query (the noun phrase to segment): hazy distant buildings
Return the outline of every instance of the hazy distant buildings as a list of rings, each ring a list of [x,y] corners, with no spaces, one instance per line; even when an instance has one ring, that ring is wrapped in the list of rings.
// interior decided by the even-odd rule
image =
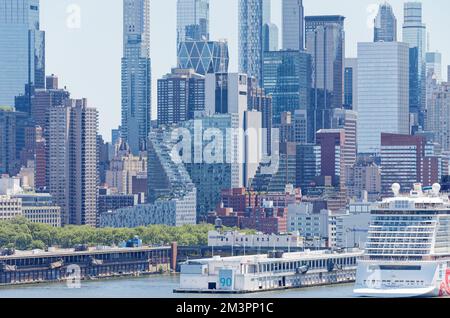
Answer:
[[[121,137],[125,139],[129,144],[133,154],[137,155],[141,151],[146,149],[147,138],[151,128],[151,71],[150,48],[150,0],[124,0],[123,5],[123,38],[124,46],[122,64],[122,114]]]
[[[391,5],[386,2],[379,5],[379,10],[374,22],[374,42],[397,42],[397,20],[395,16]]]
[[[96,109],[87,106],[87,100],[70,100],[63,106],[55,106],[50,108],[47,146],[48,150],[48,170],[49,190],[57,204],[61,207],[62,221],[63,225],[71,224],[96,226],[97,206],[97,190],[99,181],[98,166],[97,134],[98,128],[98,113]]]
[[[25,95],[25,102],[29,104],[31,93],[33,88],[45,88],[45,32],[40,30],[40,24],[39,15],[40,5],[39,0],[16,0],[12,1],[2,1],[0,15],[0,106],[14,106],[16,96]]]
[[[375,154],[380,152],[381,133],[409,134],[409,49],[408,44],[397,42],[376,42],[374,43],[358,43],[358,141],[358,153]]]
[[[314,133],[321,129],[327,129],[331,127],[331,118],[333,109],[337,108],[341,108],[343,104],[344,76],[345,40],[344,23],[345,17],[341,16],[307,16],[305,26],[306,50],[312,57],[312,91],[311,102],[313,121],[312,119],[313,126],[312,130]]]
[[[282,0],[282,17],[283,25],[282,29],[283,39],[283,50],[304,50],[304,35],[305,31],[304,10],[302,0]]]
[[[175,124],[193,119],[196,112],[201,112],[205,110],[205,79],[203,75],[195,73],[193,69],[173,69],[171,73],[158,80],[158,125]]]

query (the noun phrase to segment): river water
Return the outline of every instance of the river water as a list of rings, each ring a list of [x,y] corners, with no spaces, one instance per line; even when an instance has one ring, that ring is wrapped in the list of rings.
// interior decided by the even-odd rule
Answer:
[[[187,294],[174,294],[173,290],[178,287],[179,277],[175,275],[159,275],[140,278],[131,278],[97,281],[81,282],[80,288],[70,288],[65,284],[58,283],[54,284],[43,284],[23,286],[5,287],[0,287],[0,298],[186,298],[200,298],[204,297],[211,298],[280,298],[349,298],[353,297],[353,284],[323,287],[289,290],[254,294],[236,295],[211,295]]]

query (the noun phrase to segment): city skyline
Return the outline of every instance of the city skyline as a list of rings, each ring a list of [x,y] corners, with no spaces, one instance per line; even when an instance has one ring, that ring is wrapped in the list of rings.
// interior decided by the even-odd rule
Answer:
[[[98,108],[100,115],[100,132],[106,140],[110,140],[110,130],[120,125],[120,60],[122,56],[122,45],[121,36],[113,37],[105,37],[99,41],[104,34],[122,34],[122,1],[110,1],[102,0],[94,1],[79,0],[75,3],[81,10],[81,26],[77,29],[76,16],[76,7],[71,7],[72,2],[65,0],[59,1],[41,0],[41,30],[46,31],[47,74],[55,74],[59,76],[63,88],[66,85],[76,98],[86,97],[90,100],[90,104]],[[156,80],[169,72],[172,67],[176,67],[176,0],[169,1],[151,1],[150,6],[152,77],[152,103],[156,104]],[[354,57],[357,53],[357,43],[373,41],[373,29],[371,25],[378,11],[378,2],[367,0],[359,1],[345,0],[338,3],[328,1],[327,6],[323,6],[325,0],[321,1],[304,0],[305,15],[326,14],[343,14],[346,18],[346,57]],[[230,72],[236,72],[238,67],[238,11],[237,0],[226,1],[210,0],[210,40],[228,39],[230,53]],[[423,0],[423,19],[431,36],[430,51],[438,51],[443,53],[442,65],[448,65],[450,57],[450,43],[439,42],[439,38],[444,38],[447,22],[443,15],[446,8],[450,9],[450,2],[442,0],[440,6],[432,5],[431,1]],[[272,22],[279,27],[280,39],[282,30],[281,15],[281,0],[272,0]],[[400,27],[403,22],[403,0],[388,1],[392,6]],[[86,74],[93,74],[97,79],[97,86],[89,85],[85,78]],[[106,5],[110,8],[108,15],[98,15],[99,10]],[[152,105],[152,118],[156,120],[156,106]],[[161,26],[166,26],[168,32],[159,32]],[[398,29],[398,39],[402,40],[401,28]],[[161,12],[173,13],[162,16]],[[67,27],[67,19],[72,28]],[[76,63],[81,59],[85,63]],[[446,78],[445,69],[442,78]],[[89,50],[81,49],[88,46]]]

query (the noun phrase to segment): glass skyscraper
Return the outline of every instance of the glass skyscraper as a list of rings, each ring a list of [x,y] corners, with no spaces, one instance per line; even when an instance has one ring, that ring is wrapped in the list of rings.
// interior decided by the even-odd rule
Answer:
[[[313,126],[313,131],[316,132],[321,129],[327,129],[331,128],[331,121],[333,109],[338,108],[342,108],[343,102],[344,78],[345,39],[344,26],[345,16],[309,16],[305,17],[306,51],[312,55],[312,96]]]
[[[379,10],[374,22],[374,42],[397,42],[397,20],[392,9],[391,5],[386,2],[380,5]]]
[[[124,11],[123,22],[124,49],[122,63],[122,116],[121,135],[124,140],[128,142],[132,152],[136,155],[141,151],[146,149],[147,138],[151,127],[151,71],[150,48],[150,0],[123,0]]]
[[[262,70],[264,38],[263,33],[263,0],[239,0],[239,72],[244,73],[250,76],[258,79],[258,83],[262,84]]]
[[[203,75],[210,73],[228,73],[229,59],[228,43],[225,41],[184,41],[179,44],[177,57],[178,63],[178,68],[190,69],[194,69],[196,73]]]
[[[283,112],[289,112],[293,115],[296,110],[310,110],[311,74],[311,58],[310,54],[300,51],[290,50],[286,51],[266,52],[264,56],[263,86],[266,93],[272,95],[272,101],[273,123],[276,126],[281,124],[281,116]],[[312,130],[307,135],[315,134]]]
[[[426,104],[426,37],[426,26],[422,21],[422,3],[418,2],[406,2],[404,6],[403,42],[408,43],[411,48],[417,48],[417,66],[412,64],[411,69],[417,68],[418,76],[417,85],[410,88],[412,94],[416,94],[418,99],[418,105],[411,105],[411,110],[414,117],[415,124],[421,127],[424,127],[424,123]],[[415,58],[411,58],[412,62]]]
[[[282,29],[283,37],[283,49],[298,50],[304,50],[304,9],[303,5],[302,0],[282,0],[282,11],[283,31]]]
[[[1,1],[0,20],[0,105],[14,106],[16,96],[23,95],[28,92],[28,101],[31,97],[32,87],[37,88],[45,88],[45,33],[40,31],[39,10],[39,0],[12,0],[6,1]]]
[[[182,41],[209,41],[209,0],[177,0],[177,49]]]

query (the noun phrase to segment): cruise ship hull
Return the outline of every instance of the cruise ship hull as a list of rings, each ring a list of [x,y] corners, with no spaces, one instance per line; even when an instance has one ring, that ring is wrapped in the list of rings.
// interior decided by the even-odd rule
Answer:
[[[444,261],[404,262],[382,262],[366,261],[360,260],[358,264],[357,276],[354,294],[360,297],[395,298],[434,297],[450,296],[450,263],[448,260]]]

